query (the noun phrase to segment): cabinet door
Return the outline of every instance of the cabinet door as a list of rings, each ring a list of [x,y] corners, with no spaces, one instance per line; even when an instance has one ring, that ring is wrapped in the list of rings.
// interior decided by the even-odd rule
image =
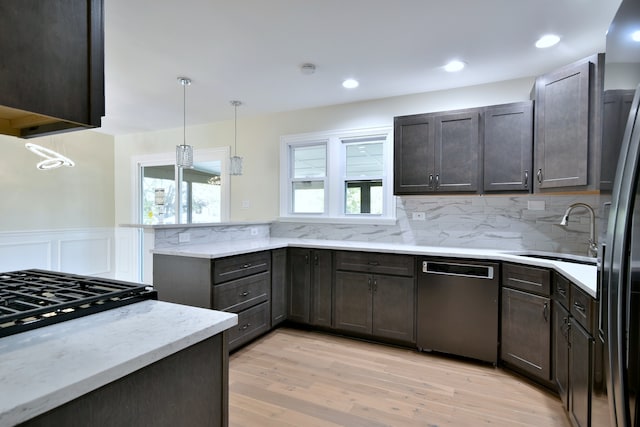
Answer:
[[[334,315],[335,317],[334,328],[347,331],[357,332],[363,334],[372,334],[372,287],[373,283],[372,276],[367,274],[338,271],[335,274],[335,284]]]
[[[288,255],[289,262],[288,311],[287,316],[289,320],[305,324],[310,322],[311,275],[310,264],[310,250],[306,249],[291,248]]]
[[[271,281],[271,316],[272,328],[287,318],[287,261],[287,252],[284,248],[271,251],[272,259],[271,266],[272,270]]]
[[[570,414],[575,426],[586,427],[590,426],[589,420],[591,412],[591,385],[592,379],[591,375],[594,341],[587,331],[574,321],[571,328],[570,374],[570,390],[569,394],[570,398]]]
[[[479,116],[478,110],[470,112],[438,115],[435,122],[435,169],[434,186],[436,192],[475,192],[478,188]]]
[[[413,278],[378,275],[373,275],[373,309],[372,330],[373,336],[408,342],[415,342],[415,282]]]
[[[628,119],[634,92],[633,90],[609,90],[604,92],[603,103],[603,123],[601,155],[600,190],[612,190],[619,155],[626,125]]]
[[[553,352],[554,380],[558,388],[558,392],[566,410],[568,410],[569,370],[569,331],[570,327],[569,318],[569,313],[558,301],[554,301],[553,306]]]
[[[588,60],[573,66],[567,67],[560,71],[539,77],[536,82],[536,148],[535,153],[536,189],[581,186],[588,185],[589,143],[589,100],[591,64]]]
[[[547,381],[551,381],[550,344],[550,299],[548,298],[508,288],[502,288],[502,313],[501,324],[502,328],[501,351],[501,359],[509,364],[533,375],[540,379]]]
[[[313,263],[312,268],[313,273],[312,278],[312,301],[311,324],[319,326],[331,327],[332,319],[332,254],[330,250],[314,250],[312,253],[312,259]]]
[[[422,194],[433,191],[434,179],[434,116],[429,114],[399,117],[394,118],[394,194]]]
[[[533,102],[523,102],[511,104],[489,107],[485,109],[484,118],[484,182],[483,187],[485,192],[500,191],[529,191],[532,187],[533,129]]]

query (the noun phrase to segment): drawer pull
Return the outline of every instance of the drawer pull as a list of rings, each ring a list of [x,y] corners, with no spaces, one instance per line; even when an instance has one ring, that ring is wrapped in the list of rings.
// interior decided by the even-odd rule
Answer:
[[[548,303],[545,302],[543,308],[543,316],[546,323],[548,320]]]
[[[586,309],[583,305],[578,302],[574,302],[574,306],[576,309],[577,310],[583,314],[585,314],[586,313]]]
[[[243,331],[249,328],[251,325],[252,324],[248,323],[239,328],[240,331]]]
[[[373,266],[378,266],[381,264],[377,261],[370,261],[369,260],[368,265]]]
[[[249,295],[250,293],[249,291],[245,291],[240,294],[241,297],[245,297]]]
[[[245,263],[247,264],[243,264],[242,268],[247,269],[245,268],[249,268],[253,265],[250,263]]]
[[[559,287],[558,292],[561,296],[566,297],[566,290],[561,288],[560,289]]]

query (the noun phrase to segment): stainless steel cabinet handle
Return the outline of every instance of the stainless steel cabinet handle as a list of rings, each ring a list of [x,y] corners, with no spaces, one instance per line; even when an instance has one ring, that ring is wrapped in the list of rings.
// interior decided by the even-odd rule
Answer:
[[[319,265],[319,259],[317,253],[314,257],[314,263],[316,266]]]
[[[250,267],[253,265],[249,263],[245,263],[247,264],[243,264],[242,268],[246,268],[245,269]]]
[[[586,308],[581,304],[578,302],[574,302],[574,307],[580,312],[584,314],[586,312]]]
[[[435,184],[436,190],[439,186],[439,174],[436,174],[435,177]]]
[[[308,264],[309,262],[309,255],[305,255],[305,263]]]
[[[370,278],[368,278],[368,290],[371,291],[372,289],[372,279]]]
[[[429,181],[428,186],[431,187],[433,186],[433,174],[429,174]]]
[[[250,293],[249,291],[245,291],[240,294],[241,297],[245,297],[249,295]]]
[[[543,316],[545,321],[548,321],[548,303],[545,302],[543,308]]]
[[[374,279],[373,284],[373,292],[376,293],[377,291],[377,279]]]
[[[524,187],[526,188],[528,186],[528,182],[529,176],[528,170],[525,170],[524,173]]]
[[[543,177],[542,174],[542,169],[538,169],[537,174],[537,179],[539,184],[542,184]]]
[[[369,260],[368,265],[373,266],[378,266],[381,264],[377,261],[370,261]]]
[[[566,297],[566,290],[562,288],[560,288],[559,287],[558,292],[561,296]]]
[[[239,328],[240,331],[243,331],[249,328],[251,325],[252,324],[248,323]]]

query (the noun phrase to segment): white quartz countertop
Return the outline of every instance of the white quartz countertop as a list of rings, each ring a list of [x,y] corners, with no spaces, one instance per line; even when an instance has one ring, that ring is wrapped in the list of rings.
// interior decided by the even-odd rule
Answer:
[[[259,251],[290,247],[297,247],[340,250],[350,250],[415,255],[506,261],[553,269],[566,277],[595,299],[597,295],[597,267],[592,265],[525,257],[514,253],[514,251],[503,251],[488,249],[477,249],[421,246],[415,245],[353,241],[339,241],[316,239],[278,238],[269,238],[267,239],[244,240],[196,245],[182,245],[170,248],[156,249],[151,252],[155,254],[195,257],[212,259]]]
[[[0,427],[12,426],[41,414],[192,345],[217,334],[237,324],[237,314],[228,313],[158,301],[149,300],[74,319],[1,338],[0,339]]]

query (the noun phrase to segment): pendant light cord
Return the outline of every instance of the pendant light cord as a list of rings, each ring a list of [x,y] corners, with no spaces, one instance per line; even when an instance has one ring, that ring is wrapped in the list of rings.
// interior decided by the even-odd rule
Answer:
[[[182,81],[183,89],[183,146],[186,146],[186,87],[187,85],[186,81]]]

